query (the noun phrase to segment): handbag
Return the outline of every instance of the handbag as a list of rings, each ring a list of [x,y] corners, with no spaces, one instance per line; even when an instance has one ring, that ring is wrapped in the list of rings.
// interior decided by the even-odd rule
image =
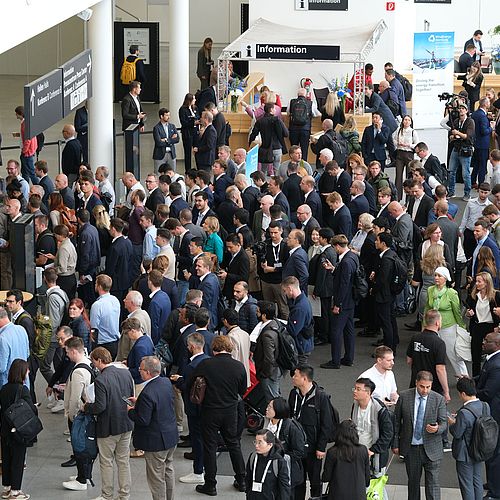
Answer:
[[[460,144],[458,152],[459,156],[468,157],[472,157],[472,156],[474,152],[474,148],[472,145],[468,144]]]
[[[366,493],[367,500],[382,500],[387,497],[385,490],[385,486],[388,480],[388,472],[394,458],[394,453],[386,466],[384,474],[379,477],[372,478],[368,487]]]
[[[8,425],[12,428],[12,432],[8,434],[16,441],[26,446],[30,445],[35,439],[39,433],[43,430],[43,426],[40,420],[27,401],[21,398],[22,386],[21,384],[17,390],[16,396],[14,401],[5,411],[4,417]]]
[[[456,329],[455,352],[458,357],[465,361],[472,361],[471,348],[471,337],[468,331],[462,327],[457,325]]]
[[[207,384],[206,383],[206,379],[202,376],[197,376],[191,388],[190,395],[190,401],[195,404],[202,404],[205,396]]]

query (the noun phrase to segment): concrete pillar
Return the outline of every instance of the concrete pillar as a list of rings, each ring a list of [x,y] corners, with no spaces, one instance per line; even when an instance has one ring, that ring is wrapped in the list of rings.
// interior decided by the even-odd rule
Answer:
[[[189,90],[189,0],[169,0],[168,20],[169,44],[169,94],[168,107],[171,112],[171,121],[179,127],[180,125],[177,112],[183,101],[185,95]],[[182,147],[177,147],[177,156],[183,156]]]
[[[113,179],[113,61],[113,15],[112,0],[102,0],[92,7],[93,14],[88,23],[88,45],[92,52],[92,71],[93,97],[88,101],[89,115],[89,162],[94,170],[99,166],[107,166],[110,170],[110,180]]]

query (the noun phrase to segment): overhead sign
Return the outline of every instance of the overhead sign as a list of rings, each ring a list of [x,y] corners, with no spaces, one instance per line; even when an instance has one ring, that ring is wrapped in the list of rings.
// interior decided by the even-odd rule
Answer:
[[[89,48],[61,66],[63,73],[63,111],[65,117],[67,115],[88,98],[92,97],[92,52]]]
[[[284,60],[321,60],[336,61],[340,60],[340,46],[311,45],[291,44],[266,44],[253,43],[241,45],[240,54],[242,59],[261,59]]]
[[[295,10],[305,10],[303,11],[312,10],[348,10],[348,0],[295,0]]]
[[[63,87],[62,69],[59,68],[24,86],[25,129],[25,134],[27,138],[31,138],[48,128],[59,121],[64,117],[63,110]]]

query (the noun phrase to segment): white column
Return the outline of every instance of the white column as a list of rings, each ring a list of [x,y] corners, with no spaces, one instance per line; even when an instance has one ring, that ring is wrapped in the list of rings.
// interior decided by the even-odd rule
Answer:
[[[93,14],[88,23],[88,45],[92,52],[92,74],[93,96],[88,102],[89,114],[89,162],[94,170],[99,166],[107,166],[110,170],[110,181],[113,177],[113,74],[113,19],[112,0],[102,0],[92,7]]]
[[[171,112],[171,121],[179,127],[178,116],[177,112],[183,102],[185,95],[189,90],[189,0],[169,0],[168,20],[169,44],[169,92],[168,107]],[[182,147],[177,147],[177,156],[183,156]]]

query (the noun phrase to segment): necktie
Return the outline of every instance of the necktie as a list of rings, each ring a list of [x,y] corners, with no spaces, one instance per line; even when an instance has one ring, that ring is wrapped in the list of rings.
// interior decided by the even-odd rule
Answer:
[[[418,440],[422,439],[423,428],[424,414],[424,398],[421,396],[419,396],[419,403],[417,412],[416,423],[415,421],[414,436],[417,441]]]
[[[196,225],[201,226],[201,224],[203,219],[203,215],[204,214],[200,213],[197,220]]]

